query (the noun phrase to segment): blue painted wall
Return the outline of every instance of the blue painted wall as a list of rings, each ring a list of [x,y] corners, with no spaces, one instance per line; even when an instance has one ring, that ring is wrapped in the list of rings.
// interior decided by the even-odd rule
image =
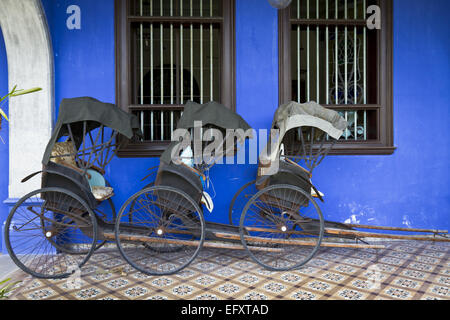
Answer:
[[[7,207],[3,204],[3,200],[8,199],[8,184],[9,174],[8,176],[9,161],[8,152],[9,154],[8,141],[8,124],[3,118],[2,124],[2,128],[0,131],[0,135],[5,143],[4,145],[0,138],[0,227],[3,227],[3,223],[8,211]],[[6,51],[3,38],[3,35],[0,27],[0,96],[6,95],[8,90],[8,79],[7,60]],[[8,114],[8,105],[6,104],[2,108],[5,113]],[[3,236],[0,239],[0,247],[2,247],[3,241]]]
[[[449,229],[450,192],[449,187],[449,147],[450,135],[448,131],[449,115],[449,23],[446,17],[450,4],[447,0],[394,0],[394,128],[396,151],[393,156],[330,156],[315,172],[313,181],[326,196],[326,202],[321,207],[327,219],[343,222],[347,220],[363,223],[396,226],[427,227]],[[57,107],[63,98],[88,95],[107,102],[115,102],[114,23],[114,0],[42,0],[48,18],[55,55],[55,99]],[[237,110],[254,128],[268,128],[278,100],[278,63],[277,12],[262,0],[236,0],[236,76]],[[214,213],[204,213],[208,221],[227,222],[228,205],[235,191],[244,183],[254,178],[256,171],[255,165],[219,165],[210,170],[217,194]],[[118,207],[145,183],[140,181],[146,174],[146,169],[157,164],[158,159],[139,159],[117,158],[110,165],[107,175],[115,189],[115,202]],[[73,4],[79,5],[82,13],[82,30],[68,30],[66,26],[66,8]],[[0,197],[7,198],[7,181],[2,170],[0,177]],[[0,168],[8,168],[3,156],[5,147],[0,145]],[[7,85],[4,75],[0,73],[0,90]],[[0,40],[0,70],[5,64]]]

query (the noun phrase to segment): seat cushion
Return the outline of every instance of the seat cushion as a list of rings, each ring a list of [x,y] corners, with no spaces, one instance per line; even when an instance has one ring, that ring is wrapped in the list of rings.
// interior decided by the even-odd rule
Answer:
[[[74,155],[76,151],[75,149],[72,141],[66,141],[64,142],[59,142],[55,143],[51,153],[52,158],[51,158],[53,162],[59,164],[63,165],[67,165],[75,167],[77,167],[75,157]]]
[[[109,187],[106,186],[106,181],[102,175],[98,172],[96,170],[88,169],[87,172],[89,173],[90,177],[88,180],[91,190],[91,191],[97,201],[102,201],[106,200],[114,195],[113,190],[113,188]]]
[[[91,189],[93,196],[94,194],[95,199],[99,201],[103,201],[108,199],[114,195],[113,190],[114,192],[113,188],[109,187],[93,186],[92,185]]]
[[[87,172],[89,174],[88,179],[89,184],[91,187],[91,188],[95,186],[105,187],[106,186],[106,182],[105,179],[102,174],[97,171],[92,169],[88,169]]]

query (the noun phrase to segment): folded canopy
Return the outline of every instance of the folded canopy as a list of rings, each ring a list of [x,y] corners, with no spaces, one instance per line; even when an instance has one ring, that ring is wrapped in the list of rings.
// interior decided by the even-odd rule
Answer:
[[[245,132],[251,128],[243,118],[232,110],[217,102],[212,101],[204,104],[200,104],[190,101],[185,106],[181,117],[177,125],[177,129],[184,129],[188,130],[194,127],[196,121],[201,121],[202,127],[214,126],[224,130],[230,129],[234,130],[241,129]],[[171,143],[161,156],[161,161],[168,164],[171,162],[171,156],[173,148],[181,142],[173,141]],[[239,144],[244,142],[238,135]]]
[[[313,126],[318,128],[325,132],[336,140],[338,140],[347,126],[347,122],[336,111],[325,108],[313,101],[302,104],[292,101],[282,105],[276,110],[272,124],[272,128],[280,128],[280,136],[281,135],[291,129],[296,127]]]
[[[63,99],[60,106],[57,122],[50,140],[46,148],[42,162],[44,165],[48,164],[54,144],[63,136],[68,135],[68,130],[66,124],[71,124],[71,130],[76,141],[74,141],[77,148],[79,147],[83,138],[83,121],[87,121],[87,132],[94,130],[102,125],[116,131],[130,140],[134,134],[140,135],[140,129],[139,122],[136,116],[128,113],[122,110],[114,104],[105,103],[90,97],[80,97],[78,98]]]
[[[313,101],[302,104],[292,101],[282,105],[276,110],[272,124],[272,129],[279,129],[279,133],[272,142],[268,144],[260,156],[260,162],[266,163],[270,164],[277,160],[280,154],[280,150],[283,139],[287,132],[292,129],[308,127],[314,127],[320,130],[337,140],[340,138],[347,126],[346,120],[340,116],[338,112],[325,108]],[[261,172],[274,172],[269,167]]]

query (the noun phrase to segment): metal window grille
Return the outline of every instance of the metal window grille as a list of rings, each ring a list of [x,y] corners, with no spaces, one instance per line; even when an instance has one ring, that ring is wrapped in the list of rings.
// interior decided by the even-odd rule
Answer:
[[[348,122],[348,127],[341,138],[342,140],[365,141],[376,138],[376,110],[372,110],[370,104],[377,104],[376,97],[369,89],[369,85],[375,85],[376,59],[375,50],[369,50],[369,42],[376,43],[373,38],[377,36],[366,28],[366,9],[371,0],[293,0],[290,8],[291,36],[292,100],[302,103],[309,101],[315,101],[338,111]]]
[[[181,116],[184,103],[191,101],[204,103],[214,100],[220,102],[221,31],[222,7],[220,0],[133,0],[130,5],[128,18],[131,22],[131,56],[132,66],[131,70],[133,82],[131,95],[132,99],[131,111],[139,117],[145,141],[170,141],[178,120]]]

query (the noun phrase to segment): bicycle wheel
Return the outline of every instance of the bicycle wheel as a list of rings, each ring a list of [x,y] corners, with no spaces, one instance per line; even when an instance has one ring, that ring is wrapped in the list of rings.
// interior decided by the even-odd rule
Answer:
[[[243,185],[235,194],[232,199],[230,203],[228,214],[229,222],[232,225],[239,226],[240,218],[243,209],[245,205],[249,198],[255,194],[257,190],[255,184],[256,180],[252,180]]]
[[[324,222],[321,210],[308,192],[293,185],[272,185],[256,193],[247,203],[242,213],[240,223],[240,231],[241,241],[251,258],[260,265],[270,270],[279,271],[285,271],[295,269],[307,263],[317,251],[323,238]],[[271,251],[256,251],[250,250],[253,245],[272,247]]]
[[[44,188],[32,192],[21,198],[16,204],[7,218],[5,226],[5,243],[10,256],[17,266],[27,273],[39,278],[63,278],[68,276],[84,265],[95,250],[97,242],[97,221],[94,213],[80,197],[69,191],[61,188]]]
[[[205,224],[202,212],[199,206],[184,192],[171,187],[161,186],[154,186],[140,191],[128,199],[119,211],[115,228],[115,234],[117,245],[124,259],[137,270],[150,275],[168,275],[178,272],[190,264],[198,254],[203,244],[205,235]]]

